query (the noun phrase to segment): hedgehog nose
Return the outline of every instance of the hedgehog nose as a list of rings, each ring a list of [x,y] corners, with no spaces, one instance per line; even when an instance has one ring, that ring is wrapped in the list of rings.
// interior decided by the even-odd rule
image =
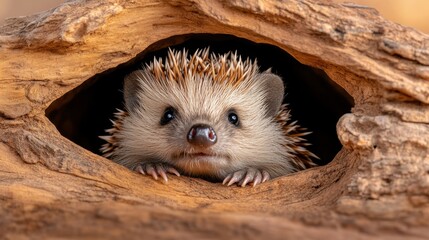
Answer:
[[[197,124],[193,126],[192,126],[187,136],[187,140],[190,144],[195,145],[199,147],[210,147],[210,146],[215,144],[217,140],[217,137],[215,132],[211,126],[204,124]]]

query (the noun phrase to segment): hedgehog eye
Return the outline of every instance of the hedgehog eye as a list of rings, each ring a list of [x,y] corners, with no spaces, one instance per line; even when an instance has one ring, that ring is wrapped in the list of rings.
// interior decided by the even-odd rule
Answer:
[[[240,125],[239,124],[239,120],[238,115],[234,112],[229,112],[228,115],[228,121],[232,124],[236,126]]]
[[[174,119],[176,114],[176,110],[172,107],[167,107],[164,112],[162,117],[161,118],[160,123],[161,125],[165,125],[169,123],[170,121]]]

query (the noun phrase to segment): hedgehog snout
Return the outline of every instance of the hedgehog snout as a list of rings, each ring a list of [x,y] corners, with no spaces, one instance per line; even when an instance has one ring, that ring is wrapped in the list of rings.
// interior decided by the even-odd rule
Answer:
[[[210,126],[206,124],[196,124],[192,126],[187,135],[187,141],[191,144],[195,146],[203,148],[207,148],[213,145],[217,142],[217,137],[215,132],[213,128]]]

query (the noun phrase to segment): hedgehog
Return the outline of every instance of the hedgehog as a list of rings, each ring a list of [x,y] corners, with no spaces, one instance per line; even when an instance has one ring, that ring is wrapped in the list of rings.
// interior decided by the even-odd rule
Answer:
[[[308,143],[304,138],[309,132],[299,126],[296,121],[292,121],[290,111],[287,104],[283,104],[284,94],[284,83],[280,77],[269,70],[260,72],[256,59],[252,60],[248,58],[244,61],[235,51],[222,54],[211,53],[209,48],[196,50],[192,55],[186,50],[169,50],[166,58],[156,58],[124,77],[124,108],[116,112],[112,128],[106,130],[107,136],[99,136],[107,142],[100,149],[103,156],[139,173],[152,176],[155,180],[162,179],[167,182],[167,174],[182,175],[204,178],[221,182],[225,185],[254,186],[270,179],[285,175],[316,166],[313,160],[318,157],[307,149]]]

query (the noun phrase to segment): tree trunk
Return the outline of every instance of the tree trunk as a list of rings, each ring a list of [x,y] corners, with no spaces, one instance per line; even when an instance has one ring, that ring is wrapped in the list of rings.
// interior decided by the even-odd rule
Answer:
[[[91,239],[136,238],[233,238],[240,239],[271,238],[278,239],[291,238],[324,239],[421,238],[429,236],[429,49],[429,37],[415,30],[385,20],[373,9],[351,4],[342,5],[314,0],[266,1],[141,0],[129,1],[116,0],[92,1],[75,0],[67,2],[57,8],[32,16],[10,19],[0,29],[0,236],[9,239],[26,238],[70,238],[85,237]],[[81,147],[55,124],[54,114],[96,83],[106,84],[113,71],[126,71],[129,65],[139,61],[151,52],[198,38],[199,34],[224,34],[257,43],[271,45],[289,54],[301,64],[324,71],[322,75],[333,81],[329,88],[341,88],[352,97],[353,107],[350,113],[343,113],[336,126],[336,133],[342,146],[328,164],[272,180],[253,188],[228,187],[196,178],[171,176],[167,185],[137,174]],[[69,109],[78,112],[86,107],[84,101]],[[60,121],[73,126],[72,119],[66,117]],[[82,121],[90,121],[83,114]]]

